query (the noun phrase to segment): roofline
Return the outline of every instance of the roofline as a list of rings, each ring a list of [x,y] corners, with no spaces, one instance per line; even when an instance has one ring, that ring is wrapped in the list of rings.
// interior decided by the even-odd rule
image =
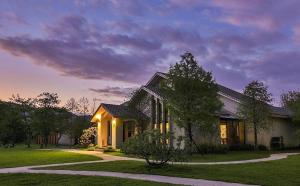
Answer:
[[[109,111],[106,107],[105,109],[105,103],[101,103],[97,109],[96,110],[94,114],[92,115],[90,123],[91,122],[93,122],[93,119],[96,114],[101,107],[103,107],[111,116],[116,117],[118,116],[114,115],[111,113]]]
[[[151,94],[158,98],[163,100],[164,98],[161,96],[152,91],[144,86],[143,86],[140,88]]]
[[[146,84],[146,86],[149,85],[156,76],[160,76],[161,77],[166,78],[168,77],[160,72],[156,72]]]

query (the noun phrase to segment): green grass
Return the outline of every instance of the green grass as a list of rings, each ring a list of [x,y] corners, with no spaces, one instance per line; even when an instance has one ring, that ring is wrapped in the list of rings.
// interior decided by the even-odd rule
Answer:
[[[230,161],[247,160],[254,159],[265,158],[270,156],[270,152],[268,151],[231,151],[226,154],[210,154],[204,155],[196,154],[189,157],[187,157],[187,161],[196,162],[213,162]],[[105,152],[105,154],[113,155],[116,156],[120,156],[124,157],[127,156],[127,155],[119,151],[116,151],[112,152]],[[128,157],[132,157],[134,156],[130,156]]]
[[[165,186],[171,184],[166,184],[144,181],[133,180],[127,179],[123,179],[108,177],[85,176],[75,176],[63,175],[43,174],[0,174],[0,185],[11,186],[21,185],[40,186],[65,186],[70,185],[74,186],[78,185],[82,186],[83,185],[88,185],[90,186],[95,185],[104,186],[108,185],[113,186],[157,186],[161,185]]]
[[[92,156],[73,153],[69,152],[65,152],[58,150],[40,150],[35,147],[29,149],[22,145],[21,147],[21,145],[14,148],[0,148],[0,168],[11,167],[25,166],[36,165],[41,165],[57,163],[62,163],[73,162],[86,161],[99,160],[100,158]]]
[[[202,155],[204,156],[197,154],[192,156],[187,159],[192,162],[215,162],[230,161],[247,160],[254,159],[265,158],[270,156],[270,153],[267,151],[231,151],[226,154],[212,154]]]
[[[296,156],[291,156],[286,159],[268,162],[247,164],[229,165],[176,165],[153,169],[150,170],[143,162],[129,161],[123,161],[107,162],[91,164],[69,166],[50,168],[53,169],[81,170],[102,171],[113,171],[120,172],[152,174],[182,177],[197,178],[213,180],[219,180],[231,182],[238,182],[243,183],[276,186],[276,185],[281,186],[283,185],[288,186],[300,185],[300,155],[294,155]]]

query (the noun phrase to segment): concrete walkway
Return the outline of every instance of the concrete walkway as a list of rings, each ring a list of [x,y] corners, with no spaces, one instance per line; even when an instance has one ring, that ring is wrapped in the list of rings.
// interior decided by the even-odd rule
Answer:
[[[141,174],[121,173],[117,172],[95,171],[83,171],[61,170],[36,170],[31,168],[39,168],[42,166],[32,166],[30,167],[22,167],[12,168],[0,169],[0,174],[11,173],[27,173],[50,174],[71,175],[94,176],[99,176],[112,177],[130,179],[146,181],[158,182],[161,183],[178,184],[182,185],[201,186],[250,186],[245,184],[231,183],[219,181],[212,181],[201,179],[184,178],[165,176],[153,175]],[[65,164],[56,164],[56,166],[61,165],[67,165]],[[104,160],[102,161],[106,161],[108,160]],[[48,167],[50,166],[49,164]]]
[[[284,159],[291,155],[296,155],[300,154],[300,153],[279,153],[277,154],[271,154],[269,157],[265,158],[256,159],[246,160],[233,161],[217,162],[172,162],[172,164],[176,164],[193,165],[217,165],[236,164],[256,163],[262,162],[271,161],[277,160]],[[79,150],[73,149],[75,150],[64,149],[64,151],[72,152],[77,153],[92,155],[99,157],[100,157],[104,160],[116,161],[123,160],[143,161],[144,162],[146,160],[135,158],[125,157],[109,155],[110,154],[104,154],[103,152],[95,151],[85,151]]]

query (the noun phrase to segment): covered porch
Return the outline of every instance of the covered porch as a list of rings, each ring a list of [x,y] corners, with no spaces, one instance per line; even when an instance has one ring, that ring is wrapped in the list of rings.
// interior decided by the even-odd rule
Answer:
[[[97,127],[97,138],[96,140],[97,144],[100,148],[111,147],[114,149],[120,148],[123,142],[130,137],[137,133],[137,126],[138,122],[135,118],[133,111],[126,106],[122,105],[101,104],[93,116],[91,122],[96,123]]]

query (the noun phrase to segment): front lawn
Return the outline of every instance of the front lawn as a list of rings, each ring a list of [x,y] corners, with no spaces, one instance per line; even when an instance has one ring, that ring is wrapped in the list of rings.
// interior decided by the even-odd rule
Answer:
[[[255,159],[266,158],[270,156],[270,152],[268,151],[230,151],[226,154],[208,154],[204,155],[196,154],[189,157],[187,157],[187,161],[194,162],[213,162],[232,161],[246,160]],[[105,152],[105,154],[107,154],[117,156],[121,156],[123,157],[127,155],[119,151],[114,151],[116,152]]]
[[[76,162],[85,161],[100,160],[100,158],[93,156],[78,154],[77,153],[65,152],[58,150],[40,150],[34,147],[29,149],[22,145],[21,147],[21,145],[14,148],[0,148],[0,168],[11,167],[25,166],[50,164],[59,163]]]
[[[300,185],[300,155],[295,155],[282,160],[259,163],[242,164],[232,165],[176,165],[153,169],[150,170],[143,162],[131,161],[123,161],[107,162],[91,164],[57,167],[52,167],[51,169],[83,170],[100,171],[110,171],[134,173],[152,174],[182,177],[199,178],[203,179],[227,181],[228,182],[238,182],[243,183],[276,186],[276,185],[280,186],[284,185],[287,186]]]
[[[196,154],[189,157],[189,161],[196,162],[213,162],[232,161],[246,160],[255,159],[266,158],[270,156],[270,152],[266,151],[230,151],[226,154],[212,154],[202,155]]]
[[[43,185],[52,186],[63,186],[70,185],[74,186],[79,185],[77,186],[87,185],[92,186],[90,185],[104,186],[108,185],[125,186],[159,186],[161,185],[166,186],[172,184],[166,184],[144,181],[132,180],[128,179],[124,179],[108,177],[85,176],[58,175],[50,174],[0,174],[0,185],[10,186],[23,185],[38,186]]]

